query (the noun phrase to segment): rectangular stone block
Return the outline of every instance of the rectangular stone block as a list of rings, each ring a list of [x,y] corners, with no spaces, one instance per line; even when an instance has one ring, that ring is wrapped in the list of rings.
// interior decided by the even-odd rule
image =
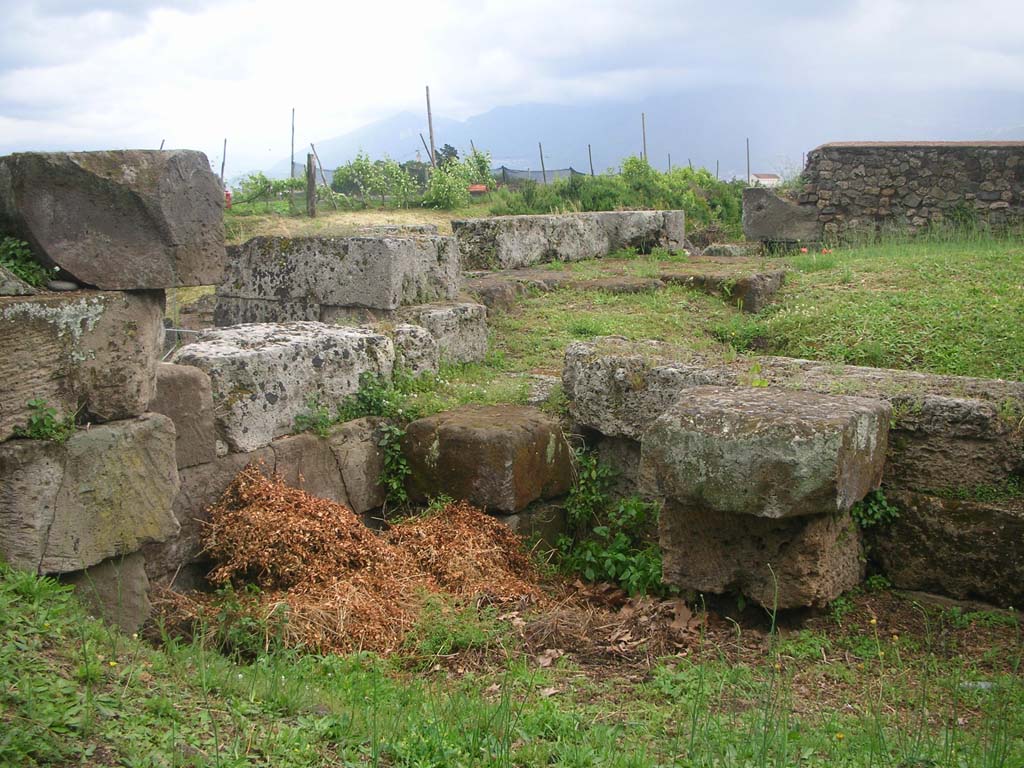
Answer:
[[[228,265],[224,280],[218,288],[218,295],[234,298],[393,310],[402,305],[454,299],[458,295],[460,275],[459,255],[454,238],[432,235],[411,235],[407,236],[282,238],[276,237],[258,237],[228,250]]]
[[[487,310],[482,304],[464,303],[434,304],[407,307],[400,309],[396,316],[405,322],[424,327],[437,341],[440,361],[452,363],[478,362],[484,360],[487,353]]]
[[[863,555],[859,530],[847,512],[804,517],[776,519],[691,508],[668,501],[660,514],[659,542],[662,552],[664,581],[683,590],[715,594],[737,593],[767,608],[822,607],[859,583],[863,574]]]
[[[156,368],[163,346],[163,291],[122,293],[82,291],[57,294],[50,293],[27,297],[0,297],[0,378],[5,384],[0,390],[0,440],[10,438],[15,428],[26,424],[29,413],[28,400],[40,399],[56,409],[60,415],[79,413],[81,420],[110,421],[134,417],[146,411],[156,392]]]
[[[639,439],[656,418],[666,411],[684,389],[706,385],[733,387],[769,386],[773,388],[882,399],[892,406],[892,418],[883,484],[922,491],[994,485],[1024,473],[1024,431],[1018,427],[1024,408],[1024,383],[830,364],[789,358],[745,356],[729,361],[660,342],[608,338],[571,344],[566,351],[563,384],[573,417],[581,424],[607,435]]]
[[[329,440],[310,433],[303,433],[276,439],[270,446],[274,452],[275,471],[287,485],[304,490],[313,496],[329,499],[349,507],[349,501],[341,471]]]
[[[878,487],[882,477],[891,409],[885,401],[778,389],[698,387],[682,391],[676,402],[654,421],[641,438],[641,473],[657,496],[667,497],[684,506],[729,513],[778,518],[850,511],[853,504]]]
[[[0,158],[0,227],[28,241],[46,266],[59,266],[80,284],[107,290],[136,290],[219,284],[224,263],[223,190],[204,153],[187,150],[160,151],[119,150],[115,151],[62,153],[21,153]]]
[[[217,294],[213,317],[215,327],[227,327],[235,325],[254,323],[275,323],[297,321],[321,321],[321,305],[303,299],[287,300],[240,298]]]
[[[147,414],[139,418],[79,430],[62,446],[47,441],[13,440],[0,444],[0,553],[14,567],[46,574],[82,570],[111,557],[135,552],[145,543],[163,540],[179,532],[171,506],[180,485],[174,457],[174,427],[169,418],[158,414]]]
[[[387,490],[380,481],[384,471],[384,457],[380,445],[380,428],[385,420],[375,417],[366,417],[346,422],[333,428],[327,440],[344,483],[348,505],[356,514],[363,515],[372,510],[380,507],[386,502]]]
[[[684,240],[684,213],[680,211],[624,211],[549,215],[507,216],[452,221],[452,225],[465,267],[473,269],[500,269],[519,268],[550,261],[576,261],[603,257],[618,249],[633,248],[645,253],[656,247],[682,249]]]
[[[360,377],[364,372],[390,378],[394,362],[394,345],[386,336],[362,329],[336,327],[314,322],[294,322],[282,324],[251,324],[210,331],[175,354],[172,362],[199,367],[210,376],[217,422],[218,436],[237,452],[251,451],[269,444],[275,438],[292,433],[296,416],[307,411],[312,397],[331,407],[358,390]]]
[[[176,435],[176,458],[178,470],[211,461],[216,457],[216,435],[211,384],[206,373],[195,367],[165,363],[157,365],[157,395],[151,405],[151,410],[169,417],[174,424]]]

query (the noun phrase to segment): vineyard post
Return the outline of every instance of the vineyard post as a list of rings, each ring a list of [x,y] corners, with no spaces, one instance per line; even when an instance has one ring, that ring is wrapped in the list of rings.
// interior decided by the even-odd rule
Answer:
[[[547,182],[546,171],[544,161],[542,143],[538,142],[542,172],[542,176],[543,182],[546,186]]]
[[[306,172],[306,184],[307,214],[311,218],[316,217],[316,177],[314,163],[314,155],[311,153],[307,153]]]
[[[588,154],[590,169],[590,173],[593,178],[595,174],[593,164],[591,144],[588,143]]]
[[[319,168],[320,176],[323,182],[324,187],[327,188],[328,194],[334,210],[338,210],[337,202],[334,199],[333,194],[331,194],[330,186],[327,181],[323,168],[314,145],[312,142],[310,144],[316,163]]]
[[[225,174],[226,156],[227,138],[225,138],[223,143],[222,160],[221,170],[220,175],[220,180],[221,186],[223,189]]]

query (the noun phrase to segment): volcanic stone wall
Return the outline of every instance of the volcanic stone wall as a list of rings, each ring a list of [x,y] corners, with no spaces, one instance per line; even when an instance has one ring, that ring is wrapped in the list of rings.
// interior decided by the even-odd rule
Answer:
[[[999,227],[1020,218],[1024,212],[1024,142],[855,142],[825,144],[809,152],[803,176],[806,181],[797,199],[800,206],[814,206],[825,238],[852,230],[879,230],[890,226],[912,230],[945,222],[961,223],[983,221]]]

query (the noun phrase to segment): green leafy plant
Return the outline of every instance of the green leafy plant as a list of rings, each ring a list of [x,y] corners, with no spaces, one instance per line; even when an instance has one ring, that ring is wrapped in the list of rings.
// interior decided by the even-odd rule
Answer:
[[[360,377],[360,385],[357,392],[345,398],[338,408],[338,421],[345,421],[368,416],[374,416],[407,420],[415,418],[416,414],[412,412],[407,402],[407,391],[412,383],[399,372],[394,376],[393,380],[365,371]]]
[[[563,569],[578,573],[587,581],[606,581],[616,583],[630,594],[668,594],[671,590],[662,583],[661,552],[650,534],[657,521],[658,507],[635,496],[613,502],[608,493],[615,473],[600,463],[595,453],[582,451],[577,453],[578,480],[567,498],[566,509],[572,536],[561,536],[557,543]]]
[[[312,432],[321,437],[327,437],[330,429],[337,421],[331,414],[329,408],[321,403],[318,397],[312,395],[306,402],[307,411],[297,414],[294,421],[295,432]]]
[[[863,529],[887,525],[899,517],[899,509],[887,502],[883,490],[879,489],[867,495],[864,499],[853,506],[851,514],[855,522]]]
[[[64,417],[59,417],[57,410],[41,398],[34,398],[27,403],[30,410],[27,424],[22,427],[16,427],[13,432],[15,437],[52,441],[59,443],[64,443],[74,434],[76,427],[74,414],[70,414]]]
[[[402,441],[406,434],[404,429],[393,424],[385,423],[380,426],[378,444],[382,451],[383,457],[383,469],[379,480],[386,490],[388,502],[397,505],[408,504],[409,498],[405,483],[407,477],[411,474],[411,470],[402,450]]]
[[[22,280],[34,287],[42,287],[50,278],[50,272],[35,260],[28,242],[11,237],[3,237],[0,241],[0,264]]]

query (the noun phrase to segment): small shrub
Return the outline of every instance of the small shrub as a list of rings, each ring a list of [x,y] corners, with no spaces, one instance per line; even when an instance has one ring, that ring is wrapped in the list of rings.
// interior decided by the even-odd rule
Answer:
[[[384,465],[380,478],[381,484],[386,488],[387,500],[393,504],[400,505],[408,503],[409,499],[405,484],[407,476],[411,474],[411,470],[402,450],[402,441],[406,434],[404,429],[393,424],[382,424],[380,428],[380,436],[378,444],[382,451]]]
[[[307,399],[305,412],[296,415],[294,423],[295,432],[312,432],[322,437],[327,437],[331,426],[336,423],[336,419],[332,417],[327,406],[323,405],[317,397],[313,396]]]
[[[74,414],[70,414],[62,418],[58,417],[58,411],[41,398],[35,398],[27,402],[30,412],[28,422],[24,427],[16,427],[13,433],[15,437],[52,441],[59,443],[64,443],[74,434],[76,427]]]
[[[42,287],[50,277],[50,272],[35,260],[28,242],[11,237],[3,237],[0,241],[0,264],[22,280],[34,287]]]
[[[851,514],[855,522],[863,529],[889,524],[899,517],[899,509],[888,503],[882,490],[880,489],[870,493],[861,501],[854,505]]]

